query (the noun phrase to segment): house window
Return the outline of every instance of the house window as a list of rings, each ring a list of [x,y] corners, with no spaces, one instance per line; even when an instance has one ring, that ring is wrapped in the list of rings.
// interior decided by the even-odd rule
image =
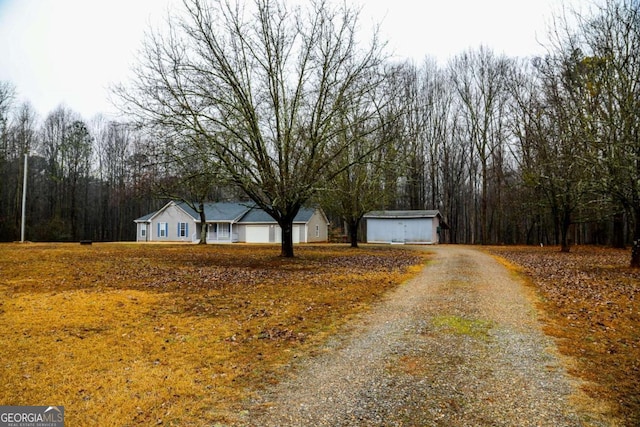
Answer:
[[[188,237],[188,223],[185,223],[179,222],[178,225],[177,233],[178,237]]]
[[[140,236],[142,237],[146,237],[147,228],[147,224],[141,224],[140,232]]]
[[[164,222],[160,222],[159,224],[158,222],[158,237],[167,237],[168,235],[168,223]]]
[[[320,237],[320,229],[319,225],[316,225],[315,228],[315,237]]]

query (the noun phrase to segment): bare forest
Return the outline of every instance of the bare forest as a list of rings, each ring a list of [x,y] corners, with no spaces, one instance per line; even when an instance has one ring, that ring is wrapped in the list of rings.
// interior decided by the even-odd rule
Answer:
[[[135,240],[134,219],[159,207],[170,197],[197,202],[251,198],[284,225],[303,204],[319,204],[328,214],[337,233],[354,236],[363,215],[372,209],[439,209],[449,227],[444,239],[451,243],[560,245],[566,251],[573,244],[631,245],[640,239],[640,4],[633,0],[608,0],[588,14],[557,18],[549,30],[551,40],[543,57],[510,59],[483,45],[458,54],[444,65],[427,57],[422,63],[400,62],[389,55],[375,33],[363,43],[358,24],[358,11],[314,1],[308,9],[289,9],[276,1],[256,1],[253,9],[242,10],[230,4],[216,14],[204,1],[186,0],[184,13],[172,19],[169,33],[150,32],[136,71],[137,79],[116,91],[123,105],[123,119],[85,118],[63,105],[41,118],[28,103],[20,103],[12,82],[0,82],[0,241],[19,241],[24,168],[27,164],[26,239],[32,241]],[[632,263],[640,264],[640,255],[635,251]]]

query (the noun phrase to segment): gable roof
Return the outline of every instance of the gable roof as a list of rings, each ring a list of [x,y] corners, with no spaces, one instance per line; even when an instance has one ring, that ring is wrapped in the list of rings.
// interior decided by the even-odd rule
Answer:
[[[364,215],[364,218],[387,218],[391,219],[404,218],[428,218],[441,217],[441,216],[438,210],[383,210],[381,211],[372,211]]]
[[[216,222],[236,222],[250,210],[254,206],[249,202],[244,203],[242,202],[217,202],[215,203],[204,203],[204,210],[207,222],[213,221]],[[192,217],[196,222],[200,222],[200,214],[183,202],[176,204]]]
[[[229,202],[217,202],[215,203],[204,203],[204,209],[207,222],[211,221],[220,222],[236,222],[254,206],[249,202],[237,202],[233,203]],[[200,222],[200,214],[184,202],[171,201],[160,209],[156,211],[143,216],[133,221],[136,222],[150,222],[153,217],[164,211],[169,207],[174,206],[188,215],[196,222]]]

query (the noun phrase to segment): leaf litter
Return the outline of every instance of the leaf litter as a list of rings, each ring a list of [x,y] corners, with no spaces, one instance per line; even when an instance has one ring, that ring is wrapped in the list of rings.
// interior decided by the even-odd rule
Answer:
[[[579,246],[572,248],[571,253],[561,253],[557,247],[492,247],[490,251],[508,261],[513,269],[521,271],[529,277],[540,298],[540,306],[545,314],[545,332],[556,338],[560,351],[576,362],[570,372],[587,381],[585,391],[593,397],[606,400],[616,409],[616,415],[626,420],[629,426],[640,426],[640,270],[629,268],[629,251],[601,247]]]

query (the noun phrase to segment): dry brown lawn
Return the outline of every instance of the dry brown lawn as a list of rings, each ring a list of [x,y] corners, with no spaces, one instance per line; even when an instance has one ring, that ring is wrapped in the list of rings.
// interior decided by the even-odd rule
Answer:
[[[541,297],[540,307],[544,313],[545,332],[557,338],[560,351],[575,360],[570,372],[586,381],[584,388],[586,392],[597,399],[608,402],[618,416],[626,421],[627,426],[640,426],[640,271],[629,268],[630,250],[578,246],[572,248],[570,253],[561,253],[557,247],[496,247],[489,250],[508,260],[515,269],[525,273]]]
[[[1,244],[0,255],[0,405],[64,405],[68,425],[132,426],[137,425],[212,425],[234,421],[241,410],[243,401],[263,386],[276,383],[293,359],[316,353],[323,342],[390,289],[414,275],[424,261],[423,254],[394,247],[353,249],[342,246],[300,246],[295,259],[281,259],[275,246],[222,246],[103,244],[84,246],[73,244]],[[529,277],[539,296],[547,332],[557,338],[560,351],[576,360],[571,372],[587,381],[584,389],[595,398],[608,401],[629,425],[640,425],[640,271],[628,269],[629,251],[577,246],[567,255],[555,248],[523,247],[496,247],[489,250],[507,260],[505,264]]]
[[[74,244],[4,244],[0,248],[0,403],[7,405],[64,405],[68,425],[132,426],[137,425],[213,425],[235,420],[244,400],[261,387],[278,381],[280,373],[294,358],[312,354],[332,334],[386,292],[418,272],[424,259],[422,254],[397,248],[366,248],[358,250],[332,245],[298,247],[296,259],[278,258],[278,248],[271,246],[219,246],[108,244],[85,246]]]

